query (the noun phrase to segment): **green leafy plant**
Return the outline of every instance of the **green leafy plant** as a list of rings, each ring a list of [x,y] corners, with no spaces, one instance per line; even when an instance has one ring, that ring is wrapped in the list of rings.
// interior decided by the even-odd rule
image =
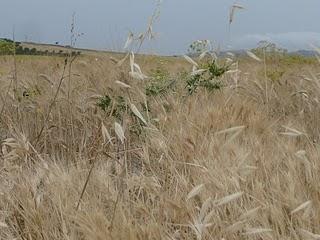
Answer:
[[[35,48],[31,48],[25,47],[20,43],[22,42],[15,42],[9,39],[0,39],[0,55],[14,55],[12,54],[21,55],[40,55],[38,56],[46,55],[50,55],[55,56],[55,55],[63,57],[69,55],[61,50],[60,49],[59,52],[52,51],[54,52],[50,53],[49,50],[39,50]],[[79,51],[74,51],[70,54],[73,56],[77,56],[81,54],[81,52]]]
[[[173,88],[175,83],[175,81],[171,79],[170,78],[169,72],[162,68],[163,67],[159,67],[155,69],[154,69],[151,74],[151,79],[147,84],[145,89],[146,91],[146,95],[149,96],[155,96],[167,93],[168,90]]]
[[[97,101],[97,106],[102,110],[106,112],[108,111],[108,110],[111,106],[111,98],[107,95],[104,96],[99,98],[98,103]]]
[[[229,66],[225,65],[221,66],[218,65],[216,60],[212,59],[214,60],[212,60],[200,65],[199,67],[202,71],[197,72],[199,73],[191,74],[192,75],[187,78],[186,84],[187,83],[186,87],[190,95],[194,93],[198,88],[199,87],[203,87],[208,90],[211,91],[219,89],[221,89],[223,85],[220,79],[223,74],[229,70]]]
[[[99,98],[97,104],[96,104],[101,110],[114,117],[118,119],[121,119],[123,114],[126,110],[128,107],[124,97],[121,96],[111,97],[108,95],[106,95]]]
[[[0,54],[3,55],[9,55],[14,54],[15,47],[14,42],[10,41],[11,40],[1,39],[0,42]]]
[[[97,103],[96,105],[103,111],[110,116],[114,117],[115,118],[120,121],[124,118],[123,117],[126,113],[130,116],[132,120],[132,124],[128,125],[128,129],[130,133],[140,137],[145,132],[141,124],[143,121],[137,117],[136,113],[133,112],[132,107],[128,106],[131,105],[126,101],[124,97],[120,96],[111,97],[108,95],[106,95],[99,98]],[[146,107],[144,103],[139,103],[143,112],[150,112],[150,109]]]

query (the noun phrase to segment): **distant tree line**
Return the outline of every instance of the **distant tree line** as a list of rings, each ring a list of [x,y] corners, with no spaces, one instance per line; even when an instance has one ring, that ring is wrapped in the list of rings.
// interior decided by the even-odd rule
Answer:
[[[66,57],[70,55],[70,53],[65,52],[62,50],[57,51],[53,50],[52,51],[46,50],[38,50],[35,48],[22,47],[21,42],[15,42],[10,39],[2,38],[0,40],[0,55],[13,55],[14,53],[17,55],[28,55],[49,56],[57,56]],[[72,56],[79,55],[82,53],[79,51],[72,51],[71,54]]]

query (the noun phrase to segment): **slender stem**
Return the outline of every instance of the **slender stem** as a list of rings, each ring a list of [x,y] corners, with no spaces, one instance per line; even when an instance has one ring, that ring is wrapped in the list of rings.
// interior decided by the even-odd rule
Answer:
[[[37,144],[40,138],[43,133],[44,129],[49,118],[55,102],[56,102],[56,100],[61,88],[63,80],[65,79],[65,74],[67,63],[68,62],[67,59],[65,59],[63,71],[62,75],[60,79],[59,84],[57,88],[56,92],[53,99],[52,100],[49,106],[49,109],[47,113],[46,117],[44,121],[44,123],[39,133],[36,138],[35,143],[36,144]]]
[[[79,198],[76,208],[77,212],[79,210],[80,204],[86,189],[91,175],[93,171],[95,164],[96,161],[95,160],[92,164],[92,165],[89,171],[84,185],[82,189],[82,191]]]

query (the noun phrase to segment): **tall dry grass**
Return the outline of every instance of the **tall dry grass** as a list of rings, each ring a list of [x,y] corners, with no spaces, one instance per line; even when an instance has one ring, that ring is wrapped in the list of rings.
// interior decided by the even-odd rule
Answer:
[[[0,239],[7,239],[319,239],[320,210],[319,167],[319,125],[320,115],[319,102],[320,90],[318,66],[314,64],[295,64],[288,67],[285,76],[278,82],[266,81],[265,76],[258,73],[264,69],[264,65],[253,60],[240,59],[235,70],[225,74],[223,81],[227,86],[220,91],[210,93],[202,89],[192,96],[184,96],[183,80],[179,78],[177,90],[161,96],[147,97],[144,92],[144,80],[133,79],[128,64],[117,67],[106,55],[80,57],[73,62],[71,76],[64,70],[71,62],[64,63],[64,58],[44,57],[17,57],[18,93],[14,93],[10,84],[12,76],[12,57],[1,57],[0,94],[1,98],[0,135],[1,139],[0,168]],[[96,103],[105,94],[122,95],[128,104],[120,120],[99,109]],[[138,56],[134,59],[148,76],[151,69],[156,67],[159,58]],[[181,68],[190,69],[183,59],[166,58],[164,67],[175,75]],[[72,85],[68,85],[68,77],[72,77]],[[143,107],[149,108],[150,112],[143,111]],[[112,56],[119,59],[124,56]]]

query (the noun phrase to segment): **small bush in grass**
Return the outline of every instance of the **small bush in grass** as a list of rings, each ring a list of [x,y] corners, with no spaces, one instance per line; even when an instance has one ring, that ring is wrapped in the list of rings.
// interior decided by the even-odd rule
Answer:
[[[99,108],[108,114],[118,119],[121,119],[123,114],[126,110],[128,107],[124,97],[121,96],[111,97],[109,95],[105,95],[98,100],[97,105]]]
[[[149,96],[155,96],[167,93],[168,90],[173,88],[175,83],[175,81],[171,79],[170,78],[169,72],[162,68],[163,67],[159,67],[152,71],[151,78],[152,76],[151,80],[147,83],[146,88],[146,95]]]
[[[14,53],[14,51],[15,47],[13,42],[11,41],[5,40],[1,40],[0,38],[0,54],[3,55],[10,55]]]
[[[229,70],[229,66],[223,65],[224,66],[219,66],[216,61],[217,60],[212,60],[207,62],[203,64],[200,64],[199,69],[203,69],[203,71],[192,75],[187,77],[186,83],[187,83],[186,87],[190,95],[194,93],[198,88],[199,87],[203,87],[208,90],[211,91],[219,89],[221,89],[223,85],[220,79],[224,74],[226,72]]]
[[[107,112],[107,111],[111,106],[111,98],[107,95],[104,96],[100,98],[99,99],[97,105],[100,109],[106,112]]]

